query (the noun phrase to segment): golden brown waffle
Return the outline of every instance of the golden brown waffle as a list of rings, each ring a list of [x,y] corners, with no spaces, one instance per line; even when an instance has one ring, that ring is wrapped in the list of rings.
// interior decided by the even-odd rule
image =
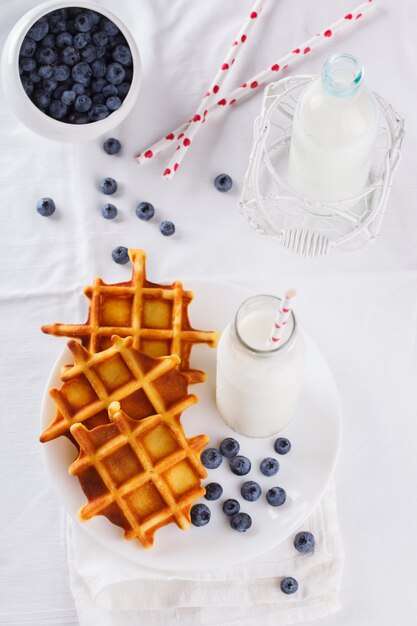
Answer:
[[[42,331],[49,334],[77,338],[81,339],[83,345],[93,353],[100,352],[111,345],[110,338],[115,334],[121,337],[133,336],[133,347],[148,355],[155,357],[177,354],[181,359],[180,368],[188,376],[191,383],[203,382],[206,377],[205,372],[190,369],[190,355],[193,344],[205,343],[212,347],[216,346],[218,339],[218,333],[214,331],[201,331],[191,328],[188,316],[188,307],[193,298],[193,292],[184,290],[181,282],[177,281],[170,285],[161,285],[150,282],[146,277],[146,256],[143,250],[129,250],[129,255],[132,262],[132,278],[128,283],[106,284],[98,277],[93,284],[83,291],[91,301],[86,324],[55,324],[42,326]]]
[[[151,548],[154,542],[154,535],[157,529],[172,522],[182,529],[190,527],[190,511],[193,503],[205,493],[200,480],[207,476],[198,455],[209,440],[205,434],[186,439],[181,429],[165,421],[163,415],[154,415],[137,422],[121,411],[119,403],[115,402],[109,406],[109,415],[112,422],[89,430],[81,424],[71,426],[71,433],[80,447],[79,456],[69,469],[70,474],[78,477],[88,501],[79,511],[79,518],[84,521],[98,515],[104,515],[113,523],[123,528],[126,540],[137,538],[145,548]]]
[[[111,402],[119,401],[122,407],[133,419],[140,420],[151,415],[160,414],[165,421],[175,427],[180,427],[180,417],[183,410],[197,402],[197,396],[188,393],[188,378],[178,371],[179,357],[175,355],[158,358],[149,357],[134,349],[132,336],[122,339],[114,335],[112,339],[112,346],[103,352],[92,354],[76,341],[68,341],[68,346],[74,358],[74,365],[61,374],[61,378],[64,383],[60,389],[51,389],[50,393],[57,407],[56,417],[40,437],[41,442],[46,442],[62,435],[69,435],[70,428],[73,424],[83,422],[89,429],[109,422],[107,410]]]

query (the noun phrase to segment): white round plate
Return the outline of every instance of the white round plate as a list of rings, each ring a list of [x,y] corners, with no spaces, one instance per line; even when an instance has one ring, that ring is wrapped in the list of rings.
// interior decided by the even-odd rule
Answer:
[[[207,569],[235,564],[251,559],[279,544],[300,526],[320,500],[333,473],[339,450],[341,435],[341,409],[337,389],[331,373],[322,355],[312,341],[306,336],[307,352],[305,375],[296,416],[280,435],[290,438],[293,447],[288,455],[280,456],[274,452],[273,444],[276,437],[257,439],[236,435],[222,420],[215,405],[215,375],[216,351],[204,345],[194,346],[192,356],[192,366],[208,373],[208,382],[190,387],[199,397],[199,402],[183,413],[182,422],[187,438],[205,432],[210,436],[209,446],[217,447],[223,438],[233,436],[240,442],[240,453],[250,458],[253,467],[246,477],[238,477],[230,471],[226,458],[216,470],[208,470],[208,477],[203,483],[219,482],[224,489],[222,499],[212,502],[202,499],[209,507],[212,513],[210,524],[200,528],[192,526],[186,531],[181,531],[174,523],[156,531],[154,548],[146,551],[137,540],[127,541],[123,538],[123,531],[103,517],[97,517],[79,525],[93,538],[111,551],[136,563],[158,569],[175,571]],[[240,303],[253,294],[229,284],[211,281],[186,280],[186,288],[194,291],[195,299],[190,307],[190,318],[194,328],[222,330],[233,318]],[[67,511],[77,521],[77,512],[86,500],[77,479],[68,474],[68,467],[78,454],[67,437],[61,437],[42,446],[50,479]],[[42,431],[49,424],[55,413],[54,404],[48,393],[49,388],[61,386],[59,375],[61,366],[71,362],[71,356],[66,346],[54,366],[47,384],[42,407]],[[229,518],[222,513],[222,502],[228,498],[234,498],[240,501],[241,510],[250,514],[253,522],[251,529],[243,534],[230,529]],[[240,495],[240,486],[247,479],[259,481],[263,494],[257,502],[245,502]],[[287,494],[287,501],[283,506],[275,508],[267,504],[265,497],[266,490],[275,485],[283,487]],[[277,475],[267,478],[259,470],[260,461],[267,456],[278,458],[281,467]]]

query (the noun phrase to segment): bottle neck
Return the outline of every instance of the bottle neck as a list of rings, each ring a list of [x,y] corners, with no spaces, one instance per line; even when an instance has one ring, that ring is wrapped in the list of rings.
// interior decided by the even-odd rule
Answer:
[[[332,96],[341,100],[349,100],[355,98],[362,88],[364,72],[363,68],[357,59],[352,55],[345,53],[341,53],[330,57],[323,66],[322,75],[322,86],[325,92]]]

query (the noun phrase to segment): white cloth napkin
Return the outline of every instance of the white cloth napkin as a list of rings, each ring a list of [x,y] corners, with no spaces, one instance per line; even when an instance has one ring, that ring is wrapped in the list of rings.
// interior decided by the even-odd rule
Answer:
[[[171,626],[176,623],[185,626],[205,626],[219,624],[223,626],[242,625],[250,626],[261,621],[263,626],[276,626],[299,623],[324,616],[339,609],[339,593],[343,564],[343,554],[337,516],[334,483],[332,482],[321,502],[299,530],[308,530],[314,534],[317,543],[313,553],[302,555],[293,546],[293,535],[277,547],[249,562],[222,569],[197,572],[164,572],[137,565],[111,553],[95,542],[71,520],[67,525],[68,550],[71,584],[81,626],[97,625],[106,626]],[[299,591],[292,595],[282,594],[279,581],[285,576],[293,576],[299,583]]]

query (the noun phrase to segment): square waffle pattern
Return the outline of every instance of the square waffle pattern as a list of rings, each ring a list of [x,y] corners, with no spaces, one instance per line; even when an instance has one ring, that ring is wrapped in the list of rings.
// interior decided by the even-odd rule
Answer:
[[[63,384],[60,389],[51,389],[50,394],[54,400],[57,408],[56,417],[40,437],[41,442],[46,442],[62,435],[70,436],[70,427],[76,423],[83,423],[90,429],[109,422],[107,409],[113,401],[120,402],[122,410],[126,411],[133,419],[139,420],[157,414],[174,427],[181,428],[180,417],[182,412],[197,401],[197,396],[188,393],[188,378],[178,371],[179,357],[175,355],[158,358],[149,357],[134,349],[132,337],[121,338],[114,335],[112,339],[112,346],[103,352],[93,354],[75,341],[69,341],[68,346],[74,358],[74,365],[65,369],[61,376]]]
[[[71,474],[78,477],[88,501],[79,511],[79,518],[84,521],[98,515],[104,515],[112,522],[125,530],[125,539],[137,538],[145,548],[153,547],[155,530],[172,522],[182,529],[190,527],[190,511],[193,503],[205,493],[200,480],[208,476],[198,456],[208,441],[208,437],[202,434],[187,440],[181,428],[165,421],[163,415],[154,415],[140,421],[133,420],[121,410],[118,402],[110,404],[109,411],[111,423],[88,430],[82,423],[71,426],[71,434],[80,446],[79,456],[69,469]]]
[[[214,331],[202,331],[192,328],[188,316],[188,307],[193,298],[193,292],[184,290],[181,282],[177,281],[170,285],[161,285],[148,281],[146,277],[146,256],[143,250],[133,249],[128,251],[132,264],[132,279],[127,283],[106,284],[99,278],[83,291],[90,300],[89,314],[86,324],[55,324],[42,326],[42,331],[48,334],[77,338],[81,339],[82,345],[94,354],[110,347],[112,334],[122,337],[133,336],[133,348],[153,357],[157,357],[175,354],[180,357],[180,368],[188,377],[190,383],[203,382],[206,377],[205,373],[199,370],[190,369],[190,358],[192,346],[202,342],[214,348],[217,344],[219,334]]]

